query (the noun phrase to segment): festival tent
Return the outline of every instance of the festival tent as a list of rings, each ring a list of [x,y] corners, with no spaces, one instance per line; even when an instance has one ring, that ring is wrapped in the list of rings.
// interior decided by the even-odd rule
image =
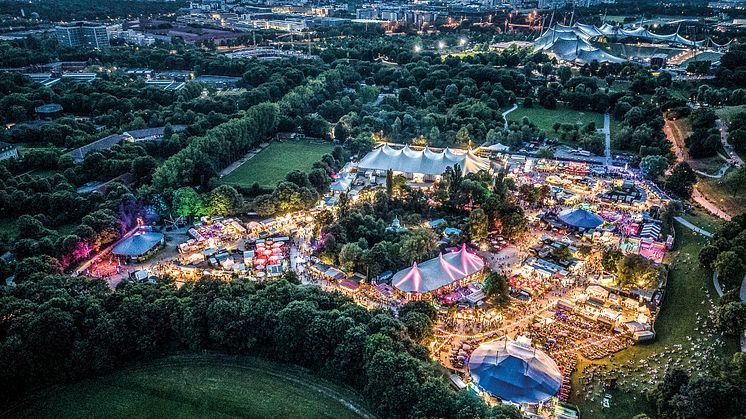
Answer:
[[[140,234],[136,234],[127,238],[119,243],[111,250],[114,255],[136,258],[146,254],[164,240],[164,236],[162,233],[150,232],[145,232]]]
[[[561,211],[558,216],[559,220],[570,226],[579,228],[592,229],[597,227],[603,223],[603,218],[596,214],[587,210],[580,208],[573,209],[569,209]]]
[[[469,371],[474,383],[483,390],[498,398],[516,403],[536,404],[548,400],[558,392],[562,382],[562,375],[556,363],[543,351],[504,338],[482,344],[472,353],[468,363]]]
[[[459,250],[447,253],[426,261],[418,265],[416,262],[410,267],[396,273],[392,279],[392,285],[401,292],[410,293],[427,293],[459,281],[471,275],[480,271],[484,268],[484,261],[478,256],[468,251],[464,244]]]
[[[472,151],[452,150],[448,148],[438,152],[426,147],[422,150],[413,150],[407,145],[399,149],[395,149],[386,144],[368,153],[358,164],[358,170],[363,171],[373,170],[378,171],[385,171],[390,169],[396,172],[438,176],[445,172],[446,168],[457,164],[461,167],[463,174],[472,173],[489,169],[489,160],[475,155]]]

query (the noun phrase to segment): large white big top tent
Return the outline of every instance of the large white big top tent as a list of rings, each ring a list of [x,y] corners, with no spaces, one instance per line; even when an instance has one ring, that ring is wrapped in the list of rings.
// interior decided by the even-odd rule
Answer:
[[[538,404],[548,400],[558,392],[562,382],[562,375],[555,361],[550,358],[545,352],[517,342],[504,338],[482,344],[472,353],[468,363],[469,371],[474,382],[479,388],[500,399],[518,403]]]
[[[358,170],[364,172],[369,171],[384,172],[390,169],[396,172],[412,176],[421,176],[427,180],[434,180],[445,172],[447,167],[457,165],[461,166],[462,174],[473,173],[489,169],[489,160],[475,155],[472,151],[454,150],[447,148],[441,151],[434,151],[428,147],[421,150],[415,150],[406,145],[402,148],[396,149],[386,144],[368,153],[358,164]]]

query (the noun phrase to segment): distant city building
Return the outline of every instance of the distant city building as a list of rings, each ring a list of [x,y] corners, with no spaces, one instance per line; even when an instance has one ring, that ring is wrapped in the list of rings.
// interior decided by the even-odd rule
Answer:
[[[86,46],[94,48],[105,48],[109,46],[109,37],[106,26],[100,24],[85,22],[74,22],[72,23],[59,25],[55,27],[55,31],[58,42],[62,45],[70,47]]]
[[[379,13],[378,9],[374,8],[364,8],[360,9],[356,9],[356,18],[359,19],[377,19],[379,15]]]
[[[11,144],[0,141],[0,161],[12,158],[18,157],[17,147],[13,144]]]
[[[539,0],[538,4],[538,8],[541,9],[546,9],[561,8],[565,6],[566,2],[565,0]]]
[[[721,1],[717,1],[708,3],[708,8],[721,9],[737,9],[741,10],[746,9],[746,0],[723,0]]]

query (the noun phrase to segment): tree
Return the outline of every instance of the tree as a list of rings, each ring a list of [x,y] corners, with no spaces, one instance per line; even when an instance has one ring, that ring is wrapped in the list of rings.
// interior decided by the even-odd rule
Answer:
[[[509,286],[506,275],[491,272],[484,278],[484,292],[490,302],[498,306],[503,307],[507,306],[510,301]]]
[[[468,229],[471,240],[476,243],[479,243],[483,241],[487,238],[488,228],[488,219],[485,213],[481,208],[477,208],[471,212],[469,216]]]
[[[540,147],[537,152],[537,157],[540,158],[546,159],[550,159],[554,158],[554,154],[552,150],[548,147]]]
[[[221,185],[210,192],[208,200],[208,211],[210,215],[228,216],[234,214],[243,207],[243,198],[232,186],[226,185]]]
[[[184,217],[190,217],[196,215],[202,215],[205,213],[205,209],[202,203],[202,200],[198,193],[191,187],[183,187],[174,191],[172,207],[177,216]]]
[[[432,340],[434,333],[431,319],[425,314],[415,311],[411,311],[401,318],[407,329],[407,331],[411,338],[420,343],[425,344]]]
[[[666,415],[671,409],[670,405],[673,401],[674,397],[689,383],[689,375],[683,370],[678,368],[674,368],[667,371],[663,379],[653,391],[652,396],[657,406],[658,414],[662,417],[666,417]]]
[[[698,256],[700,264],[704,267],[708,269],[712,269],[713,264],[720,252],[720,249],[712,245],[707,245],[701,249]]]
[[[429,230],[419,228],[414,230],[413,230],[402,240],[400,253],[402,259],[408,263],[430,259],[434,256],[438,248],[436,235]]]
[[[386,191],[388,195],[389,196],[393,196],[394,182],[393,178],[394,178],[393,170],[389,168],[386,172]]]
[[[360,246],[356,243],[348,243],[343,245],[340,251],[339,256],[339,260],[340,264],[349,270],[355,269],[363,259],[363,251]]]
[[[728,334],[737,336],[741,334],[746,326],[746,303],[735,301],[717,307],[716,312],[715,322],[719,330]]]
[[[740,285],[743,279],[745,270],[746,268],[740,256],[735,251],[724,251],[719,254],[713,263],[713,268],[718,274],[718,276],[721,282],[729,287],[735,287]]]
[[[624,255],[620,250],[616,249],[608,249],[603,251],[601,260],[602,266],[606,272],[616,272],[617,270],[618,263],[623,259]]]
[[[649,260],[638,254],[626,254],[617,264],[617,283],[622,287],[646,289],[650,289],[657,286],[663,274],[662,268],[657,267]]]
[[[455,140],[456,144],[465,145],[470,145],[472,140],[469,131],[466,126],[464,126],[460,128],[456,134]]]
[[[37,280],[44,277],[44,276],[62,273],[62,267],[58,260],[47,255],[28,257],[17,263],[15,274],[15,281],[18,283],[31,280]]]
[[[664,174],[668,167],[669,166],[668,161],[664,156],[656,155],[650,155],[643,158],[640,163],[640,167],[642,170],[646,178],[653,180],[655,180],[659,177]]]
[[[687,162],[679,162],[673,169],[670,176],[666,179],[665,184],[667,190],[676,195],[687,200],[691,197],[693,184],[696,182],[696,176]]]
[[[300,285],[301,281],[298,275],[295,271],[289,269],[283,273],[282,278],[292,284]]]
[[[419,312],[426,315],[431,321],[435,321],[437,318],[438,312],[436,308],[428,301],[410,301],[400,307],[398,312],[400,317],[406,316],[409,312]]]

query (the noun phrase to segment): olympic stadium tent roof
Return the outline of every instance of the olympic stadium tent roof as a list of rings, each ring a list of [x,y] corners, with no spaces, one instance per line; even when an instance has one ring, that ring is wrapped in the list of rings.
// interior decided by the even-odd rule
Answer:
[[[162,233],[150,232],[144,232],[146,233],[137,234],[129,237],[118,244],[113,248],[112,253],[116,255],[122,256],[137,257],[145,254],[156,246],[160,242],[163,240],[164,236]]]
[[[392,279],[392,285],[402,292],[427,293],[433,291],[460,280],[482,270],[485,262],[478,256],[469,252],[464,244],[460,250],[444,254],[419,264],[415,262],[412,267],[397,272]]]
[[[518,403],[536,404],[547,400],[556,394],[561,385],[562,375],[556,363],[545,352],[505,339],[500,339],[480,345],[472,354],[468,362],[469,371],[475,384],[480,388],[498,398]]]
[[[599,225],[603,224],[603,218],[596,214],[581,208],[577,208],[575,209],[569,209],[559,212],[558,218],[564,223],[574,227],[589,229],[598,227]]]
[[[413,150],[407,145],[400,149],[394,149],[386,143],[384,146],[377,148],[366,155],[358,164],[358,170],[386,170],[391,169],[398,172],[428,175],[441,175],[449,167],[457,164],[461,167],[463,174],[479,172],[477,171],[489,169],[489,163],[487,159],[476,156],[471,150],[466,151],[446,149],[439,152],[434,151],[426,147],[422,150]]]
[[[676,33],[665,35],[655,34],[642,27],[626,30],[620,27],[605,24],[600,27],[578,23],[571,26],[556,24],[549,28],[533,42],[536,49],[556,54],[560,59],[567,61],[577,61],[582,63],[594,61],[603,62],[624,62],[623,58],[611,55],[590,44],[589,40],[602,36],[615,39],[634,38],[640,38],[655,42],[663,42],[689,46],[700,46],[704,41],[692,41],[685,38]]]

